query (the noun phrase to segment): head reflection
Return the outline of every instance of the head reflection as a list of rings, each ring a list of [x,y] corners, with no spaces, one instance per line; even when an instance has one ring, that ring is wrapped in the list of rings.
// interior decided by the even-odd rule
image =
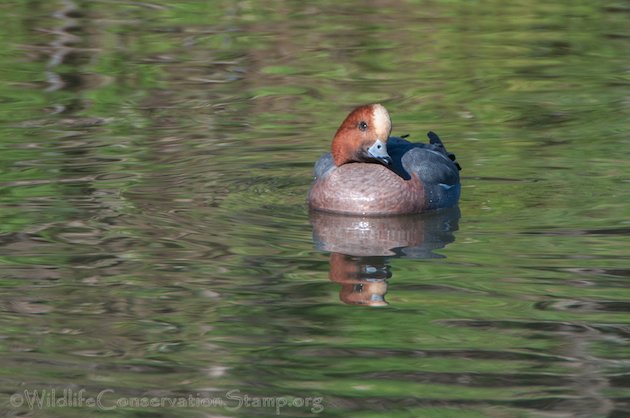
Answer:
[[[330,280],[341,285],[340,294],[341,301],[347,304],[367,306],[386,306],[385,294],[387,293],[388,281],[392,275],[388,262],[389,258],[411,258],[420,259],[445,257],[433,251],[444,247],[455,240],[454,233],[457,229],[460,212],[458,208],[417,215],[374,217],[351,216],[311,211],[310,218],[313,229],[313,238],[316,248],[322,251],[331,252],[330,261]]]
[[[384,296],[387,291],[387,279],[391,278],[391,273],[385,257],[363,257],[347,255],[339,253],[331,253],[330,260],[330,280],[341,285],[340,298],[344,303],[356,305],[381,306],[387,305]]]

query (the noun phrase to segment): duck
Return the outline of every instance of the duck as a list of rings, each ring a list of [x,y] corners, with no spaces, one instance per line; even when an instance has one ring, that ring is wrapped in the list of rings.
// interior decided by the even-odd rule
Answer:
[[[389,114],[385,107],[378,103],[358,106],[344,119],[333,138],[330,152],[326,153],[317,160],[314,167],[314,178],[308,194],[308,205],[312,210],[354,215],[395,215],[419,213],[456,206],[460,198],[461,188],[459,172],[461,168],[454,154],[448,152],[439,136],[431,131],[427,133],[428,143],[413,143],[407,140],[408,135],[391,136],[392,124]]]

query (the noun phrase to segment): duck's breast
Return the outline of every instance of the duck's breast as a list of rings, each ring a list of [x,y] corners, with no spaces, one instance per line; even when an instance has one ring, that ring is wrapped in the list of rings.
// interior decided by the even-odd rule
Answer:
[[[392,214],[415,213],[425,210],[425,196],[423,184],[414,175],[410,180],[405,180],[381,164],[357,163],[351,163],[327,170],[324,174],[316,179],[309,193],[309,205],[315,209],[340,213],[377,215],[378,214]]]

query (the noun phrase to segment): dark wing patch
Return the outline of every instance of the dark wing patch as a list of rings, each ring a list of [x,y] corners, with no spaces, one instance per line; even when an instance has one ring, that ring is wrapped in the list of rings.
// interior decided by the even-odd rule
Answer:
[[[446,149],[443,143],[437,134],[432,131],[430,131],[426,134],[430,141],[430,143],[442,151],[446,155],[447,155],[450,160],[453,161],[459,172],[462,169],[460,165],[456,160],[456,157],[454,153],[449,153]]]
[[[436,186],[439,184],[454,185],[459,183],[459,176],[458,171],[453,162],[443,153],[435,149],[415,147],[406,152],[402,159],[403,166],[410,172],[415,173],[418,177],[427,187],[432,186]]]

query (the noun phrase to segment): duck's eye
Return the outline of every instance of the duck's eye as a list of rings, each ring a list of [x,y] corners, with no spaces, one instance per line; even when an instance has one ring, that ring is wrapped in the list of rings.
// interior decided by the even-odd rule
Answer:
[[[368,124],[364,121],[360,121],[358,125],[358,128],[362,131],[366,131],[368,128]]]

